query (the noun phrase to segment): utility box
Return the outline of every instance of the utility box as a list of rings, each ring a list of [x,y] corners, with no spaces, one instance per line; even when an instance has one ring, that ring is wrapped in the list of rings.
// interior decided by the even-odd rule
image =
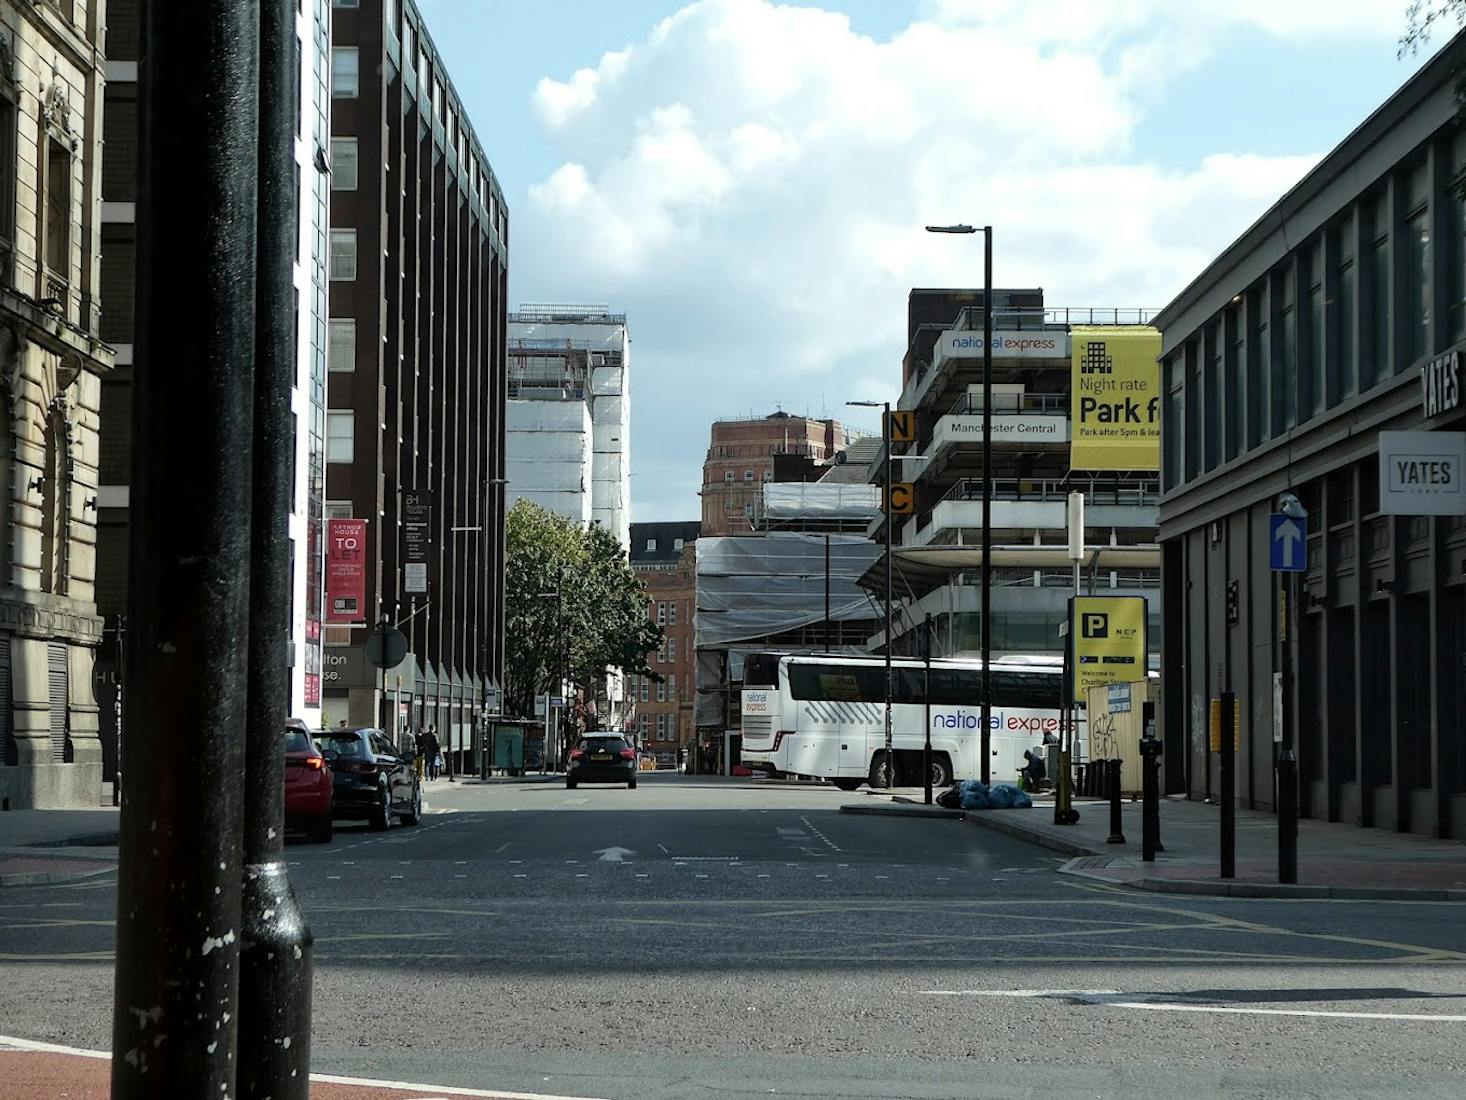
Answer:
[[[1090,687],[1086,700],[1088,757],[1092,761],[1118,758],[1122,760],[1121,777],[1121,794],[1139,798],[1142,791],[1143,773],[1140,743],[1146,729],[1147,713],[1162,714],[1160,681],[1154,678],[1140,681]],[[1157,728],[1156,737],[1162,736]]]
[[[521,774],[525,766],[525,731],[523,726],[519,725],[501,723],[493,726],[492,767],[503,771],[512,776]]]

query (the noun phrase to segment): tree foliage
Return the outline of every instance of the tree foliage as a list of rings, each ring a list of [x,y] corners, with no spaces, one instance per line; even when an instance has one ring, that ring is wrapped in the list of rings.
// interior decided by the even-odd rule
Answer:
[[[1428,43],[1434,30],[1443,23],[1453,20],[1457,29],[1466,24],[1466,0],[1411,0],[1406,9],[1407,28],[1399,40],[1399,56],[1415,55],[1423,45]]]
[[[664,642],[663,631],[646,617],[647,593],[614,536],[596,524],[584,528],[527,500],[519,500],[506,516],[505,619],[506,640],[505,703],[510,713],[532,715],[536,696],[553,690],[563,667],[567,677],[588,685],[609,668],[627,674],[653,675],[647,657]]]

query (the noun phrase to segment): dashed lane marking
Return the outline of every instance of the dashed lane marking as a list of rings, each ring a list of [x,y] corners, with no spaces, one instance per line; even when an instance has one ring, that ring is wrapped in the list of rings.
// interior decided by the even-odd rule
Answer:
[[[841,850],[836,844],[827,837],[815,826],[811,823],[807,817],[801,817],[800,819],[811,833],[833,851],[840,852]]]

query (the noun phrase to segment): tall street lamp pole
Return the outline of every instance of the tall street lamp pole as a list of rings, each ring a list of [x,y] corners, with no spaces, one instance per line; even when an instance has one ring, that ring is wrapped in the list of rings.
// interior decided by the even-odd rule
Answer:
[[[892,440],[890,402],[848,401],[847,406],[882,408],[882,426],[885,506],[884,526],[885,574],[884,592],[885,658],[884,717],[884,744],[883,787],[890,789],[894,784],[894,767],[892,723],[893,673],[892,653],[893,641],[892,603],[893,587],[893,517],[891,508],[892,486]]]
[[[927,226],[926,231],[934,233],[970,235],[980,232],[984,235],[983,344],[982,515],[982,549],[980,614],[982,681],[980,752],[981,758],[981,778],[984,783],[990,782],[991,686],[991,515],[992,481],[991,426],[992,392],[992,226],[976,227],[965,225]]]

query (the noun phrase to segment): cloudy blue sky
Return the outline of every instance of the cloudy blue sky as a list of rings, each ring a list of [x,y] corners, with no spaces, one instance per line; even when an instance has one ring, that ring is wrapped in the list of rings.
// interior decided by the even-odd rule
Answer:
[[[418,0],[511,205],[511,302],[605,302],[628,312],[633,341],[633,507],[637,521],[696,519],[700,469],[712,419],[774,409],[843,416],[860,428],[877,426],[843,401],[896,396],[909,288],[980,283],[980,238],[931,237],[920,230],[927,221],[993,223],[997,285],[1042,287],[1053,306],[1163,305],[1207,262],[1406,79],[1423,58],[1396,59],[1406,0],[825,0],[780,4],[759,0]]]

